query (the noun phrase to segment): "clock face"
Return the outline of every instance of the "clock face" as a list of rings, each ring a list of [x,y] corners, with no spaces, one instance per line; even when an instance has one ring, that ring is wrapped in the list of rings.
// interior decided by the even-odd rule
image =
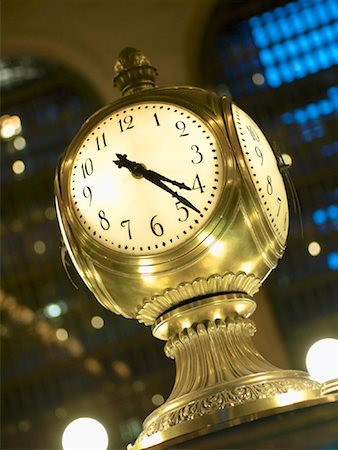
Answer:
[[[172,104],[152,101],[134,104],[116,111],[107,116],[85,135],[74,156],[70,177],[70,189],[74,212],[85,231],[91,238],[109,248],[130,255],[146,255],[157,254],[176,247],[195,235],[210,219],[220,196],[224,178],[223,161],[219,145],[210,128],[196,115],[187,109]]]
[[[262,132],[255,122],[243,111],[236,105],[232,103],[232,111],[236,130],[246,163],[260,203],[266,216],[280,243],[284,245],[286,241],[289,224],[289,217],[288,202],[284,182],[278,167],[277,161],[273,151],[270,145]]]

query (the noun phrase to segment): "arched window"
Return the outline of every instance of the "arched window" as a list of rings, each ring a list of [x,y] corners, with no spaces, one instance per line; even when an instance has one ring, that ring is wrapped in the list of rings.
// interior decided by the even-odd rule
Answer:
[[[292,2],[283,1],[235,2],[219,1],[209,20],[201,51],[200,67],[204,84],[216,90],[221,94],[230,96],[259,123],[269,139],[292,163],[290,174],[299,195],[304,229],[303,238],[294,220],[284,258],[265,284],[269,288],[271,301],[294,363],[299,367],[305,360],[306,347],[312,338],[308,324],[311,320],[326,321],[327,333],[334,332],[334,316],[337,312],[336,292],[337,268],[336,264],[338,219],[337,161],[338,145],[336,120],[338,107],[337,65],[338,61],[338,45],[336,4],[334,0],[296,0]]]

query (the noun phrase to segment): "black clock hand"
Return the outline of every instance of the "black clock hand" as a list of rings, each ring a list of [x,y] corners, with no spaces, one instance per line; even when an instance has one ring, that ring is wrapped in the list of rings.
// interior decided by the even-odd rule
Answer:
[[[126,167],[133,175],[143,177],[154,184],[171,194],[175,198],[185,205],[199,213],[201,212],[186,199],[173,190],[167,186],[161,181],[162,179],[176,185],[183,185],[185,189],[192,190],[182,183],[179,183],[169,179],[153,171],[146,169],[142,164],[132,161],[128,160],[126,155],[116,154],[119,159],[113,161],[119,168]]]
[[[179,187],[181,189],[191,190],[192,189],[183,183],[172,180],[158,173],[151,170],[147,170],[146,168],[148,174],[153,177],[159,179],[159,180],[168,182],[174,185]]]
[[[175,198],[181,202],[181,203],[199,213],[201,212],[185,198],[181,196],[163,183],[160,179],[158,179],[152,175],[145,172],[143,176],[149,181],[161,188],[169,193]]]
[[[126,155],[116,154],[118,160],[113,161],[119,168],[124,167],[128,168],[135,176],[143,176],[147,178],[146,175],[147,174],[154,179],[165,181],[177,186],[181,189],[191,190],[192,189],[183,183],[172,180],[158,173],[151,170],[146,169],[143,164],[128,160]]]

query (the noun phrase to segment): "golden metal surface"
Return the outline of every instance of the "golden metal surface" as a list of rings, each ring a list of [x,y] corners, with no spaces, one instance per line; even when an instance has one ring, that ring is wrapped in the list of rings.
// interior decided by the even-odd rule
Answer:
[[[128,318],[137,318],[140,322],[150,325],[169,308],[189,299],[219,292],[244,292],[251,296],[257,292],[262,282],[276,265],[284,250],[275,238],[273,231],[263,215],[259,215],[259,205],[254,200],[254,187],[243,181],[228,135],[223,115],[223,104],[229,100],[219,98],[216,94],[195,88],[153,88],[124,98],[102,109],[89,119],[69,146],[60,162],[55,179],[55,189],[59,212],[58,216],[64,241],[85,282],[100,302],[109,309]],[[202,118],[217,138],[223,150],[223,162],[226,172],[221,196],[211,220],[193,238],[174,248],[152,256],[129,256],[105,247],[94,241],[91,236],[76,217],[71,195],[70,174],[72,163],[82,141],[89,131],[95,129],[97,123],[112,112],[125,105],[149,101],[168,101],[190,109]]]
[[[114,67],[116,74],[114,78],[114,85],[120,89],[123,95],[128,95],[147,89],[153,88],[155,85],[155,79],[157,74],[157,70],[151,64],[147,57],[140,51],[131,47],[127,47],[121,51]]]
[[[227,448],[254,449],[267,449],[278,448],[282,449],[291,448],[303,449],[308,448],[334,448],[338,436],[337,419],[337,410],[338,395],[329,395],[323,397],[263,410],[256,413],[242,416],[238,418],[221,421],[210,421],[206,426],[202,426],[194,431],[184,433],[178,436],[161,441],[160,435],[153,439],[153,443],[157,441],[161,442],[150,447],[154,450],[177,449],[191,450],[202,449],[223,449]]]
[[[233,294],[229,293],[209,297],[199,300],[193,300],[187,304],[176,308],[160,317],[155,323],[152,328],[153,335],[157,338],[165,341],[187,329],[190,329],[193,325],[207,321],[212,321],[223,320],[239,316],[247,318],[252,315],[256,308],[256,304],[251,297],[246,294]]]
[[[271,364],[258,352],[253,343],[252,338],[255,332],[255,325],[251,320],[236,313],[236,308],[244,305],[243,314],[251,315],[251,303],[242,302],[246,297],[238,295],[238,302],[236,306],[236,294],[222,297],[223,303],[229,302],[228,308],[219,309],[222,300],[215,297],[199,302],[195,307],[191,304],[173,311],[157,321],[153,329],[154,335],[162,339],[170,335],[165,345],[165,354],[176,361],[176,377],[174,386],[168,400],[145,419],[143,426],[143,431],[131,449],[145,448],[184,434],[188,434],[223,422],[243,420],[247,417],[266,411],[273,411],[284,406],[321,398],[323,385],[311,379],[306,372],[280,369]],[[226,318],[209,320],[215,310]],[[205,317],[200,323],[197,319]]]
[[[222,422],[234,423],[279,408],[320,398],[322,386],[303,372],[278,369],[263,358],[253,345],[254,325],[248,318],[256,308],[252,298],[283,254],[285,247],[268,218],[254,181],[248,170],[235,127],[230,100],[201,89],[188,87],[150,88],[153,84],[154,69],[143,55],[126,52],[117,64],[118,74],[115,81],[127,96],[103,108],[89,118],[65,152],[59,164],[55,178],[55,189],[57,214],[63,239],[74,265],[88,287],[102,305],[114,312],[152,326],[154,336],[165,341],[165,354],[176,362],[176,380],[168,400],[145,420],[143,431],[132,448],[137,449],[146,448],[175,437],[211,427]],[[118,109],[141,103],[159,102],[183,107],[200,118],[222,150],[222,168],[224,176],[219,199],[211,217],[194,236],[169,250],[149,255],[131,255],[114,250],[95,240],[79,220],[72,199],[71,174],[73,163],[86,136],[97,133],[98,124]]]

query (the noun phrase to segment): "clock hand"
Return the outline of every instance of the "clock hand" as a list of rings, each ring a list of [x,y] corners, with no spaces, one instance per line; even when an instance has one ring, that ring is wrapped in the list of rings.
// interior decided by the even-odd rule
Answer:
[[[113,161],[119,168],[124,167],[128,168],[135,176],[142,176],[146,177],[146,173],[147,174],[154,179],[165,181],[177,186],[181,189],[191,190],[192,189],[183,183],[170,179],[154,171],[146,169],[143,164],[128,160],[126,155],[116,154],[118,160]]]
[[[181,189],[191,190],[192,189],[183,183],[172,180],[158,173],[151,170],[147,170],[146,168],[148,174],[153,177],[159,179],[159,180],[168,182],[174,185],[179,187]]]
[[[190,202],[185,198],[181,196],[163,183],[160,179],[154,178],[146,172],[144,175],[144,178],[171,194],[172,196],[181,202],[181,203],[199,213],[201,212]]]
[[[179,183],[169,179],[153,171],[147,169],[141,164],[127,159],[127,155],[116,154],[118,160],[112,161],[120,168],[125,167],[134,175],[143,177],[164,190],[169,193],[183,204],[188,207],[199,213],[201,212],[190,202],[185,198],[181,196],[166,185],[161,181],[162,179],[176,185],[184,185],[186,189],[192,190],[182,183]]]

